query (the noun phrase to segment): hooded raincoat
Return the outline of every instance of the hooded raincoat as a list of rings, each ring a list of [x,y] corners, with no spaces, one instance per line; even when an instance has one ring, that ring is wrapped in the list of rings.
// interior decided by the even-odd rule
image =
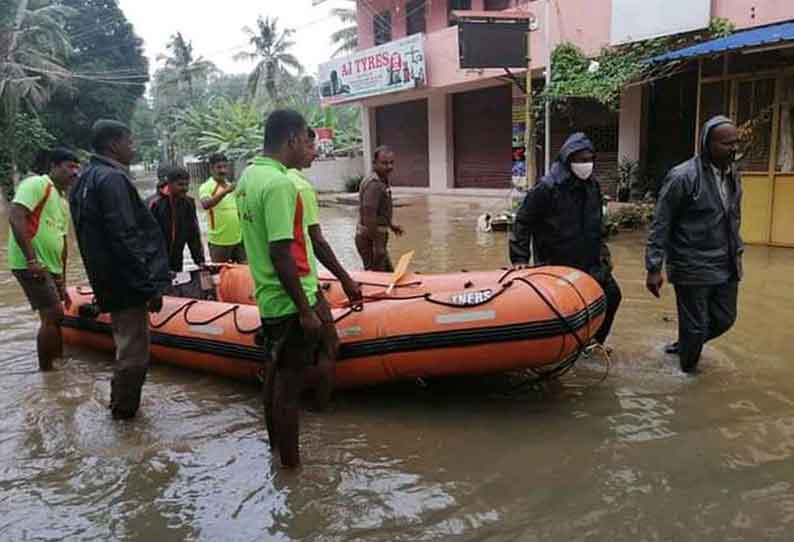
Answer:
[[[513,264],[528,264],[532,255],[531,248],[534,243],[536,265],[565,265],[587,272],[603,283],[609,277],[611,269],[608,250],[605,242],[601,188],[594,175],[587,182],[576,178],[571,171],[569,161],[574,153],[584,150],[594,151],[594,145],[584,133],[574,133],[565,142],[556,161],[552,165],[550,173],[542,178],[528,193],[517,213],[510,241],[510,259]]]
[[[723,116],[716,116],[705,123],[702,132],[700,154],[670,170],[659,196],[647,243],[646,256],[646,268],[649,273],[660,272],[666,260],[668,279],[673,284],[691,286],[715,285],[741,279],[743,244],[740,233],[742,186],[739,174],[734,165],[729,172],[728,178],[727,204],[723,202],[708,151],[708,142],[712,132],[716,127],[733,121]]]

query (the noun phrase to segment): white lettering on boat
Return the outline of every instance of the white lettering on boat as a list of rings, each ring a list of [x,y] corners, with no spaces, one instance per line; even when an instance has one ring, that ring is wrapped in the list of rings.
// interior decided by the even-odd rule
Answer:
[[[481,321],[494,320],[496,319],[496,312],[491,310],[487,311],[465,312],[462,313],[446,314],[437,315],[434,321],[438,324],[449,324],[473,322]]]
[[[454,294],[450,297],[449,302],[451,304],[462,307],[482,304],[490,300],[493,296],[493,292],[490,288],[485,290],[465,292]]]
[[[345,329],[338,330],[338,335],[341,337],[347,337],[360,336],[362,333],[362,328],[359,326],[353,326]]]
[[[222,327],[209,325],[190,325],[188,328],[191,332],[209,335],[219,336],[224,334],[224,330]]]

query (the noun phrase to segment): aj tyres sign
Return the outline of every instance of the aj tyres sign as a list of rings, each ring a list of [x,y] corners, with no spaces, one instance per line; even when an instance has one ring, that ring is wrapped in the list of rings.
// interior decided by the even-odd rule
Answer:
[[[416,34],[373,48],[360,51],[349,57],[328,62],[319,66],[321,103],[328,105],[415,88],[426,84],[426,68],[422,34]]]

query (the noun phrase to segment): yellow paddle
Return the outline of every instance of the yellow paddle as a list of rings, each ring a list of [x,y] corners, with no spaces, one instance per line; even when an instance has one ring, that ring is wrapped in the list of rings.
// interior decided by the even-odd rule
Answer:
[[[411,262],[415,252],[413,250],[402,255],[394,272],[393,273],[392,279],[385,293],[388,297],[392,292],[397,283],[403,278]]]

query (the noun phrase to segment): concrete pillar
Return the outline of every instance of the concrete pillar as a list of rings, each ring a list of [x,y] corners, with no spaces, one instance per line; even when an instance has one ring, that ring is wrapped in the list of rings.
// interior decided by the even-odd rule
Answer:
[[[634,160],[640,160],[641,152],[642,126],[642,99],[643,97],[642,86],[636,85],[623,90],[621,97],[619,120],[618,149],[618,159],[626,158]]]
[[[371,170],[371,166],[373,159],[373,152],[377,145],[376,119],[375,108],[362,105],[360,119],[361,123],[362,141],[362,148],[364,164],[364,174],[367,175]]]
[[[442,192],[454,187],[454,145],[452,125],[451,102],[451,95],[441,92],[429,95],[428,100],[428,146],[430,188],[430,192]]]

